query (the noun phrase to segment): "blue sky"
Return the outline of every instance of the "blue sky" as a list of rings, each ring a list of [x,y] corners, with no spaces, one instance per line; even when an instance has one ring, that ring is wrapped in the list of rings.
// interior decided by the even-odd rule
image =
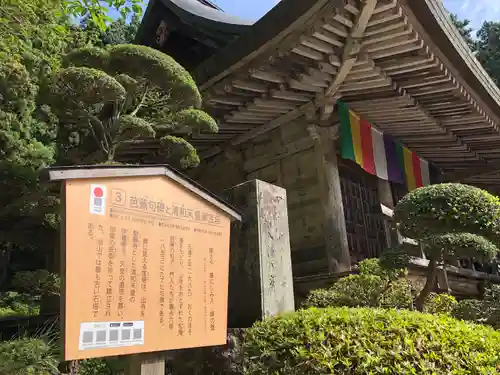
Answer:
[[[445,6],[452,12],[458,14],[460,18],[466,18],[471,20],[472,28],[478,29],[484,20],[496,20],[500,21],[500,0],[443,0]],[[227,12],[249,20],[257,20],[279,2],[276,0],[212,0]]]
[[[484,21],[500,21],[500,0],[443,0],[444,4],[448,10],[459,15],[460,18],[465,18],[471,20],[471,26],[475,29],[479,28]]]

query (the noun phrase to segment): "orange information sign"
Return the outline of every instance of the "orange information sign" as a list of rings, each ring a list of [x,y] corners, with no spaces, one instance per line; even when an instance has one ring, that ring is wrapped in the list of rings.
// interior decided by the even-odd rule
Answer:
[[[70,179],[65,181],[65,212],[64,229],[62,318],[65,360],[72,360],[222,344],[226,343],[230,215],[179,184],[163,176]]]

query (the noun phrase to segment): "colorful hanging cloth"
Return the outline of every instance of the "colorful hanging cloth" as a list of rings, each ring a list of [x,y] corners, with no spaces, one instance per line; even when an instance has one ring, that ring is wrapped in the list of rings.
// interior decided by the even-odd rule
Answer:
[[[340,120],[340,129],[341,157],[355,162],[362,167],[365,171],[382,179],[407,185],[409,191],[430,184],[432,175],[435,169],[430,164],[389,135],[383,133],[349,109],[345,103],[338,101],[337,103]]]

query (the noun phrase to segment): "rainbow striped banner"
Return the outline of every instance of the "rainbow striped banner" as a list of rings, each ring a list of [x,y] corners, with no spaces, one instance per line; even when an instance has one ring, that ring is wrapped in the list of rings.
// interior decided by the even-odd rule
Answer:
[[[352,160],[362,167],[365,171],[382,179],[398,183],[405,183],[409,190],[431,184],[431,176],[436,170],[430,164],[389,135],[383,133],[349,109],[345,103],[338,101],[337,103],[340,121],[341,158]]]

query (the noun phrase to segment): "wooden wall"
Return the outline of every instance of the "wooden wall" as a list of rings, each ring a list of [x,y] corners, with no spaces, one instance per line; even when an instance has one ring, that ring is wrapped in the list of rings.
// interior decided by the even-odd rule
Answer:
[[[217,193],[221,193],[226,189],[250,179],[259,179],[285,188],[287,193],[290,236],[294,277],[314,275],[329,271],[324,246],[323,217],[317,170],[315,163],[314,144],[307,129],[307,125],[304,119],[299,119],[245,143],[238,150],[234,150],[228,155],[219,155],[197,170],[193,177],[201,184]],[[367,257],[377,256],[385,245],[384,225],[377,193],[377,179],[365,173],[356,164],[342,161],[339,166],[345,215],[352,262],[354,263]]]
[[[259,179],[285,188],[287,193],[289,225],[296,303],[305,298],[310,290],[331,285],[337,278],[347,274],[328,274],[328,265],[325,246],[324,219],[314,147],[314,142],[308,131],[306,119],[299,119],[254,139],[227,153],[219,155],[195,170],[194,179],[217,194],[223,194],[225,190],[251,179]],[[353,162],[343,160],[339,158],[339,171],[344,211],[351,263],[355,264],[366,258],[378,256],[387,246],[385,220],[381,210],[380,202],[388,200],[381,197],[381,185],[379,180],[365,172]],[[450,276],[450,282],[457,296],[476,296],[485,277],[491,278],[491,276],[472,277],[466,273],[472,271],[461,269],[459,273]],[[398,184],[390,184],[391,203],[384,202],[385,205],[392,206],[407,193],[406,187]],[[412,269],[412,278],[418,278],[422,274],[416,269]]]

